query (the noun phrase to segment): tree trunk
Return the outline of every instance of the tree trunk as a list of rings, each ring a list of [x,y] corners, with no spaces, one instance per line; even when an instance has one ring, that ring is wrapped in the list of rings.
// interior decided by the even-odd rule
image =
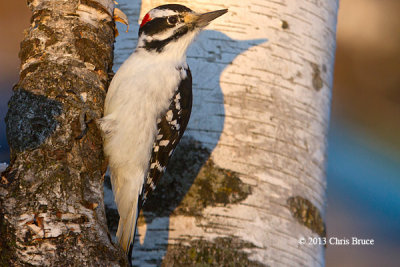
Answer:
[[[184,138],[176,151],[164,177],[151,198],[147,202],[139,222],[139,232],[133,253],[135,266],[193,266],[199,263],[217,266],[324,266],[324,245],[308,245],[308,238],[324,238],[326,232],[324,220],[326,180],[324,170],[327,129],[328,125],[335,45],[335,36],[338,1],[250,1],[179,1],[174,1],[187,6],[198,12],[229,8],[229,12],[212,23],[201,35],[189,51],[188,62],[192,70],[194,83],[194,102],[191,120]],[[122,62],[134,49],[132,38],[124,37],[130,42],[122,42],[123,49],[117,55],[117,61]],[[141,17],[151,8],[169,2],[157,0],[143,0]],[[121,8],[125,11],[127,1],[121,1]],[[306,238],[306,244],[299,244],[300,238]],[[132,34],[137,35],[137,27]]]
[[[26,31],[19,55],[21,60],[20,80],[13,90],[6,119],[8,141],[11,149],[11,164],[1,176],[0,199],[1,203],[0,216],[0,266],[113,266],[127,265],[126,259],[121,250],[113,245],[107,231],[103,201],[103,175],[106,165],[103,154],[101,135],[94,120],[102,116],[104,100],[109,81],[113,59],[114,27],[113,15],[114,5],[113,0],[28,0],[28,4],[33,13],[30,28]]]

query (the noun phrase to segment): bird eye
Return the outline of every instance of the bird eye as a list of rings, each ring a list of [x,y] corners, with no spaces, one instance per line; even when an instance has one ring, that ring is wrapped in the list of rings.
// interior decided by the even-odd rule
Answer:
[[[171,25],[175,25],[178,21],[178,18],[175,16],[170,16],[167,18],[167,22]]]

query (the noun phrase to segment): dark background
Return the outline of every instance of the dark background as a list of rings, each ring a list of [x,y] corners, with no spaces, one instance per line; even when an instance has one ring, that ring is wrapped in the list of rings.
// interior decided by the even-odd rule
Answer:
[[[372,238],[376,241],[374,246],[338,246],[328,245],[326,251],[326,266],[397,266],[400,261],[400,85],[400,0],[341,0],[337,32],[337,45],[330,131],[329,139],[327,175],[328,181],[328,203],[326,217],[328,237],[347,238]],[[23,37],[23,30],[29,26],[30,13],[26,6],[26,1],[0,1],[0,163],[9,161],[8,149],[6,141],[4,119],[12,87],[18,81],[19,63],[18,56],[19,44]]]

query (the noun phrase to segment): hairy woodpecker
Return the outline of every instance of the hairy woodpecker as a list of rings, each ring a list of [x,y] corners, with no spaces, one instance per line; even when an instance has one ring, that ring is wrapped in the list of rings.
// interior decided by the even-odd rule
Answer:
[[[109,160],[112,186],[120,218],[117,233],[117,239],[123,249],[131,255],[139,212],[149,193],[153,191],[165,171],[168,161],[184,132],[190,116],[192,103],[192,79],[190,70],[186,62],[186,50],[196,36],[209,22],[226,13],[228,9],[199,14],[184,6],[176,4],[169,4],[154,8],[145,15],[140,26],[137,48],[118,70],[111,82],[105,101],[104,117],[99,121],[104,137],[104,151]]]

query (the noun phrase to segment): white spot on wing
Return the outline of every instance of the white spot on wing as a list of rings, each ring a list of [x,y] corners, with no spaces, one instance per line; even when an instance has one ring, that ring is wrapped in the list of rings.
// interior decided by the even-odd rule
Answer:
[[[169,110],[166,115],[166,117],[167,121],[171,121],[173,117],[173,113],[172,110]]]
[[[159,145],[162,146],[167,146],[169,144],[169,140],[163,140],[161,141],[160,141]]]
[[[163,171],[163,167],[161,165],[158,161],[156,161],[156,165],[157,169],[161,172]]]

